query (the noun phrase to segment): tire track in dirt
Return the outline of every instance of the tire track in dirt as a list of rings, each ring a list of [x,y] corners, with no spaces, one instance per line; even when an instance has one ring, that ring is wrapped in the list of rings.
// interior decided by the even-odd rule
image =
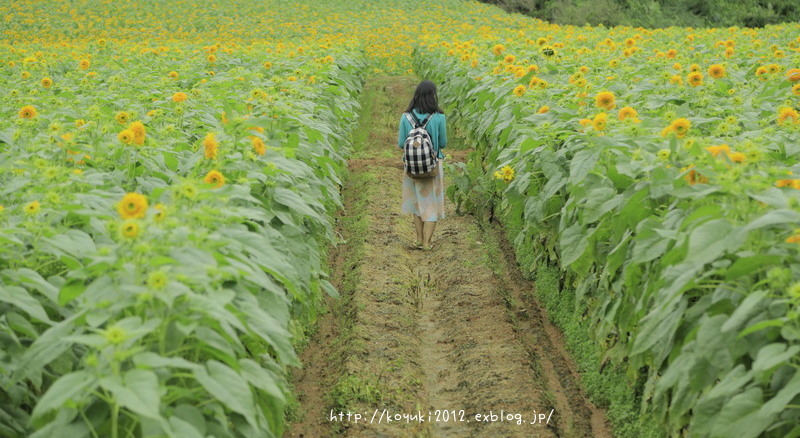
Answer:
[[[577,376],[556,330],[546,320],[540,309],[521,304],[524,290],[531,287],[500,253],[499,241],[488,238],[471,216],[455,216],[453,204],[446,202],[446,218],[437,225],[432,252],[424,252],[413,247],[414,229],[410,218],[399,214],[402,169],[396,144],[397,120],[418,81],[414,78],[374,78],[365,85],[366,108],[362,114],[361,129],[369,129],[349,166],[351,174],[344,191],[345,205],[339,229],[346,242],[330,254],[332,280],[343,295],[335,304],[328,300],[331,311],[320,324],[320,329],[300,358],[305,367],[292,378],[301,403],[300,420],[292,424],[286,437],[346,436],[351,437],[610,437],[601,411],[594,410],[579,388]],[[376,412],[408,413],[422,412],[425,422],[364,423]],[[477,422],[474,415],[478,413],[521,414],[524,425],[511,421]],[[329,421],[329,410],[365,415],[362,423]],[[549,424],[528,424],[536,414],[553,412]],[[456,160],[463,160],[465,154],[453,151]]]

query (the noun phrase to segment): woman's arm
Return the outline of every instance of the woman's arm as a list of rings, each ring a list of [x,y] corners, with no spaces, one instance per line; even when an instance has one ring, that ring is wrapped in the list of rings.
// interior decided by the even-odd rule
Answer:
[[[402,148],[410,130],[410,126],[407,121],[405,115],[401,115],[401,119],[399,124],[398,143],[398,147]]]
[[[439,131],[438,135],[439,147],[441,149],[445,148],[447,143],[446,122],[445,114],[441,114],[442,120],[439,126]]]

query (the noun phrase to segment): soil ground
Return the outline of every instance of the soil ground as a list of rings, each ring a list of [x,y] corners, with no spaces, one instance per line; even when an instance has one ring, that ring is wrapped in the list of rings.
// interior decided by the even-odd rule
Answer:
[[[576,368],[567,353],[560,332],[551,324],[533,296],[534,284],[522,278],[501,229],[469,216],[457,216],[449,199],[446,203],[446,218],[437,223],[432,251],[421,251],[413,246],[415,235],[411,218],[400,213],[401,165],[397,145],[397,123],[419,80],[413,77],[375,77],[365,84],[362,114],[343,194],[345,206],[337,215],[337,230],[343,240],[329,252],[331,280],[342,295],[339,299],[326,298],[327,311],[301,357],[303,368],[295,371],[292,378],[299,404],[284,437],[612,437],[604,412],[593,405],[584,394]],[[458,138],[451,138],[446,151],[453,161],[464,161],[469,150],[459,150]],[[424,422],[414,418],[386,423],[386,414],[420,414]],[[477,421],[476,414],[489,414],[488,421]],[[354,413],[363,416],[357,423]]]

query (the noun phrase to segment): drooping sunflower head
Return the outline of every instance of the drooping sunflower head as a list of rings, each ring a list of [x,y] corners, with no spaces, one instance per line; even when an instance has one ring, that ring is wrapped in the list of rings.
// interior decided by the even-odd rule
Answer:
[[[541,47],[540,51],[542,55],[549,58],[549,57],[553,57],[557,55],[557,53],[554,47],[549,45],[546,45]]]
[[[266,152],[266,148],[264,143],[260,138],[253,136],[252,139],[252,146],[255,153],[259,155],[264,155]]]
[[[218,150],[219,144],[215,138],[214,133],[208,133],[204,139],[203,143],[204,149],[204,157],[207,159],[216,159],[218,154]]]

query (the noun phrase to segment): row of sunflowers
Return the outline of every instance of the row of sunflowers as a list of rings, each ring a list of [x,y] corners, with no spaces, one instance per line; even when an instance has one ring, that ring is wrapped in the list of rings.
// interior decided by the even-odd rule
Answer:
[[[738,437],[797,436],[800,417],[797,400],[800,393],[800,175],[800,26],[795,24],[754,29],[665,29],[569,27],[530,22],[529,29],[470,35],[421,47],[414,54],[418,74],[443,83],[440,93],[453,119],[476,149],[448,193],[461,206],[490,209],[505,224],[523,269],[534,277],[556,266],[563,290],[541,297],[557,320],[594,345],[595,360],[582,364],[591,391],[613,414],[615,401],[628,400],[641,415],[614,415],[619,436],[640,436],[641,430],[662,429],[652,436]],[[625,397],[612,400],[603,389],[611,368],[616,368],[629,388]]]

